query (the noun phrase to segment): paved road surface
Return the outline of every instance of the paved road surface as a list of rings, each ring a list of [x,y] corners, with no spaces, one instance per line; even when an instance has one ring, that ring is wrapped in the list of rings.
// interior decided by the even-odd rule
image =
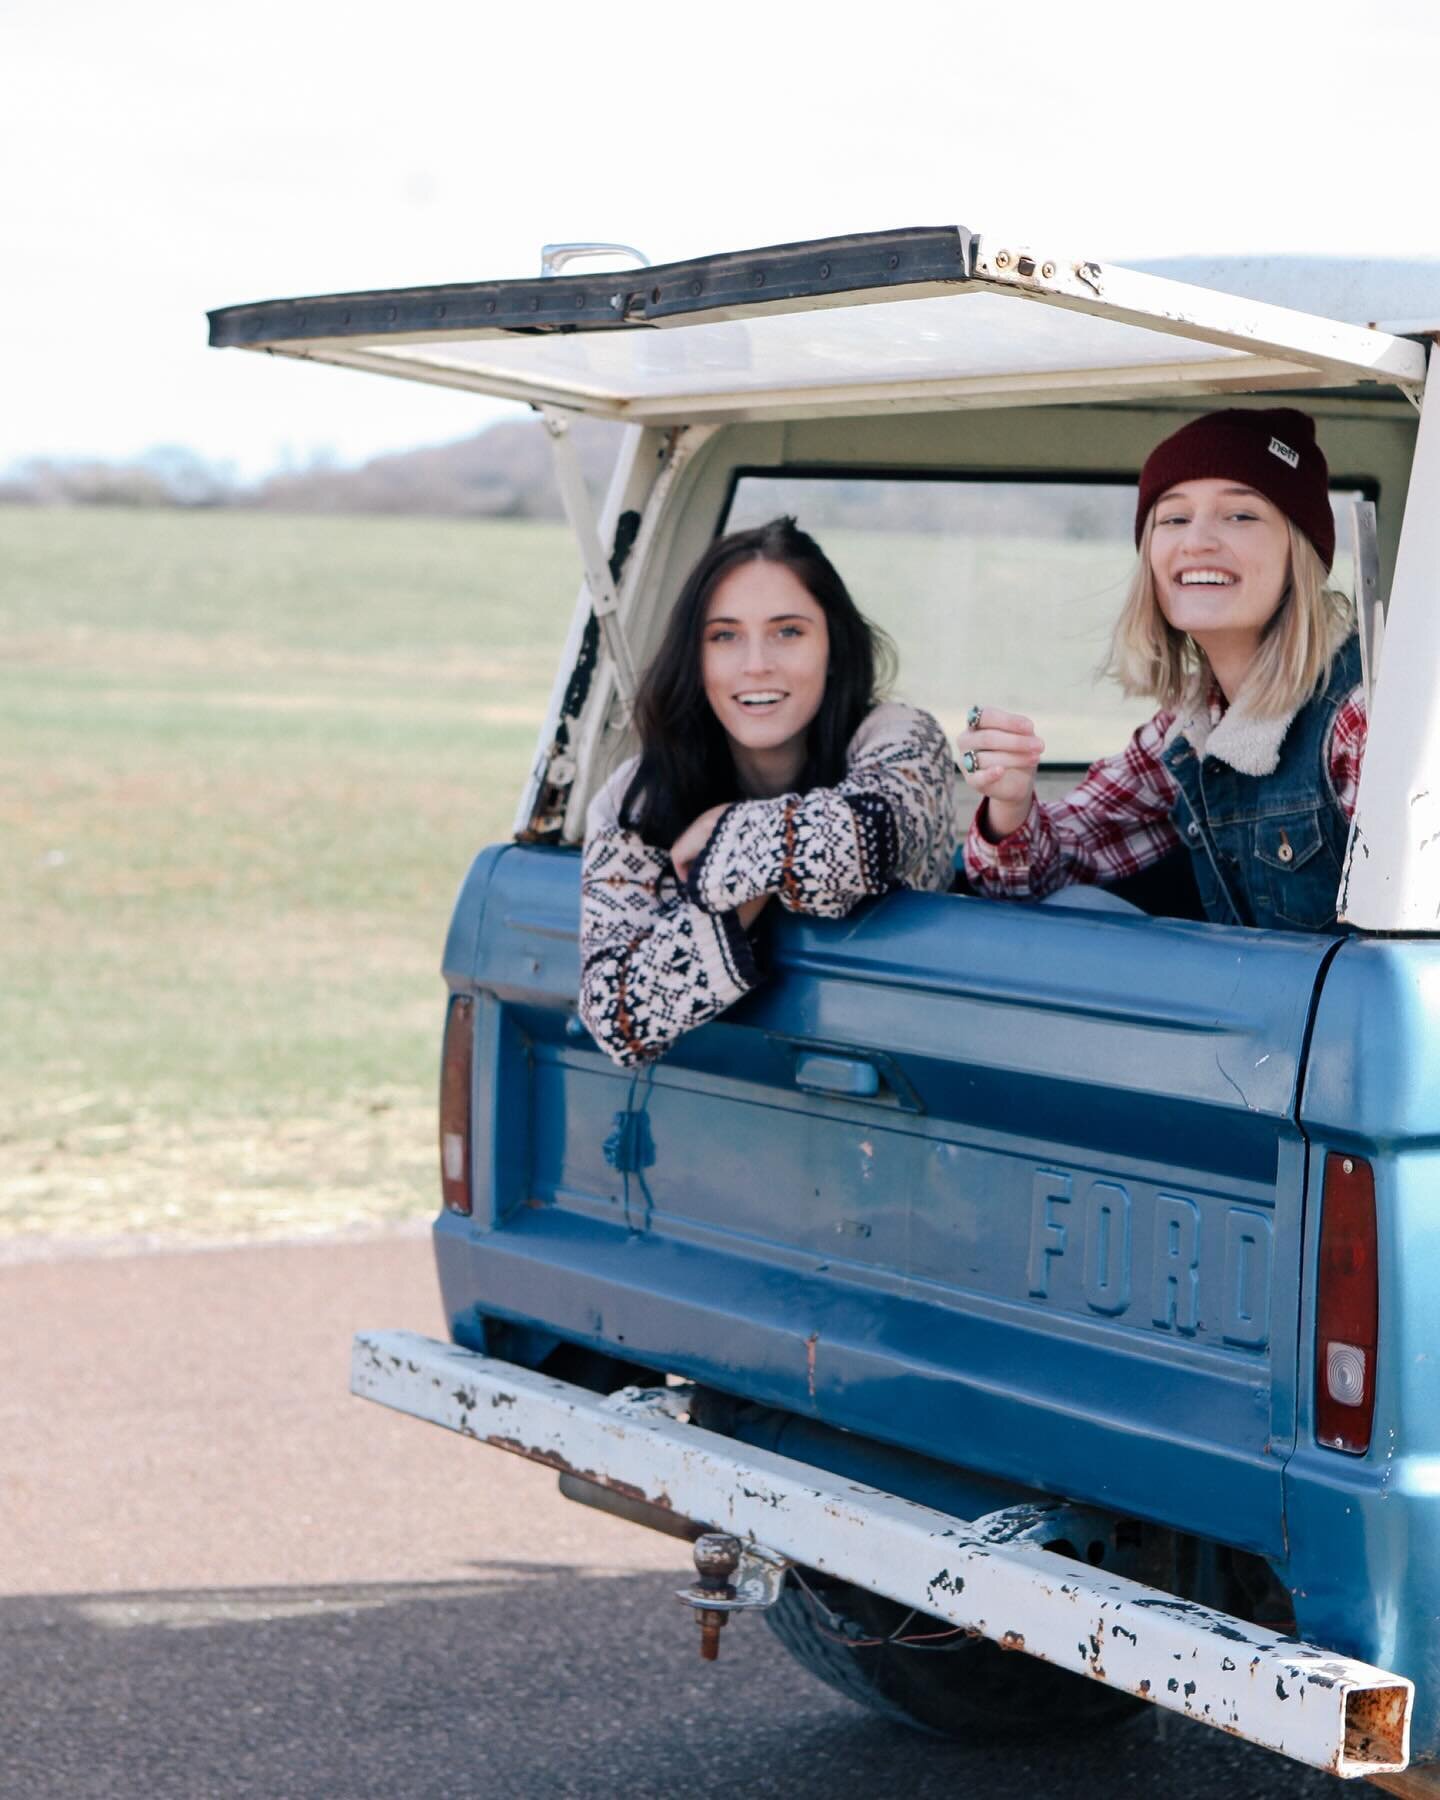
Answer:
[[[1155,1796],[1288,1800],[1339,1794],[1339,1784],[1179,1720],[1148,1718],[1125,1739],[954,1748],[871,1719],[795,1669],[755,1618],[730,1627],[717,1666],[699,1664],[692,1621],[670,1594],[685,1566],[685,1548],[561,1501],[549,1473],[350,1399],[345,1392],[348,1337],[357,1326],[392,1325],[442,1333],[425,1239],[22,1262],[0,1269],[0,1796],[22,1800],[460,1800],[464,1797],[783,1796],[795,1800]]]

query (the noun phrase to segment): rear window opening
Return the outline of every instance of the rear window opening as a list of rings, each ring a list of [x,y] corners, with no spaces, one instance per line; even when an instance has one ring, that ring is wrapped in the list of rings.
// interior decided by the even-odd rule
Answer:
[[[744,529],[788,513],[821,542],[861,609],[891,636],[899,656],[896,696],[933,713],[953,738],[976,702],[1031,716],[1047,746],[1041,797],[1058,795],[1096,758],[1115,753],[1155,709],[1126,695],[1101,672],[1135,562],[1133,476],[1041,481],[1024,477],[912,476],[891,472],[739,470],[722,530]],[[1340,545],[1334,584],[1350,592],[1351,488],[1332,492]]]

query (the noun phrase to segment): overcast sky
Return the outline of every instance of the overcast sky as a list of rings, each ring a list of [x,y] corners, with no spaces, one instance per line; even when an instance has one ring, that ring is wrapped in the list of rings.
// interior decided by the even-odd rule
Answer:
[[[508,408],[395,380],[206,349],[206,309],[252,299],[537,273],[542,241],[601,237],[636,243],[654,260],[894,225],[959,223],[1114,260],[1206,250],[1440,256],[1436,169],[1440,11],[1431,1],[1212,0],[1190,6],[1100,0],[839,4],[722,0],[717,4],[394,4],[251,1],[236,7],[152,0],[0,0],[0,270],[9,324],[0,406],[0,467],[30,454],[123,456],[179,442],[251,474],[328,451],[344,459],[461,436]]]

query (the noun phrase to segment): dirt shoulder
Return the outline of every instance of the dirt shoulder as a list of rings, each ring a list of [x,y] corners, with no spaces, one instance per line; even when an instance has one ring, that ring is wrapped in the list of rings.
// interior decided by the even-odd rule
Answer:
[[[367,1233],[407,1222],[419,1231],[434,1213],[436,1188],[433,1101],[396,1091],[331,1105],[309,1116],[176,1118],[169,1113],[138,1108],[123,1122],[89,1122],[87,1100],[100,1107],[99,1096],[78,1095],[67,1113],[50,1112],[43,1130],[19,1124],[0,1130],[0,1264],[70,1246],[101,1247],[138,1238],[143,1246],[226,1243]]]

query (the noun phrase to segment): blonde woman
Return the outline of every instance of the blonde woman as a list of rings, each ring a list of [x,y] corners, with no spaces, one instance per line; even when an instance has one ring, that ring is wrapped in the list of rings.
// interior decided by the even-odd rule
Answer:
[[[958,743],[965,781],[983,798],[964,847],[965,870],[977,891],[998,897],[1040,899],[1071,883],[1111,885],[1146,869],[1181,846],[1189,851],[1205,915],[1211,921],[1306,931],[1335,928],[1338,884],[1365,746],[1367,724],[1358,645],[1347,599],[1326,587],[1335,548],[1327,469],[1310,416],[1293,409],[1229,410],[1199,417],[1157,446],[1141,470],[1136,522],[1139,563],[1114,637],[1111,669],[1127,693],[1153,698],[1161,708],[1118,755],[1098,761],[1067,797],[1049,806],[1035,799],[1035,771],[1044,747],[1029,718],[976,706]]]

